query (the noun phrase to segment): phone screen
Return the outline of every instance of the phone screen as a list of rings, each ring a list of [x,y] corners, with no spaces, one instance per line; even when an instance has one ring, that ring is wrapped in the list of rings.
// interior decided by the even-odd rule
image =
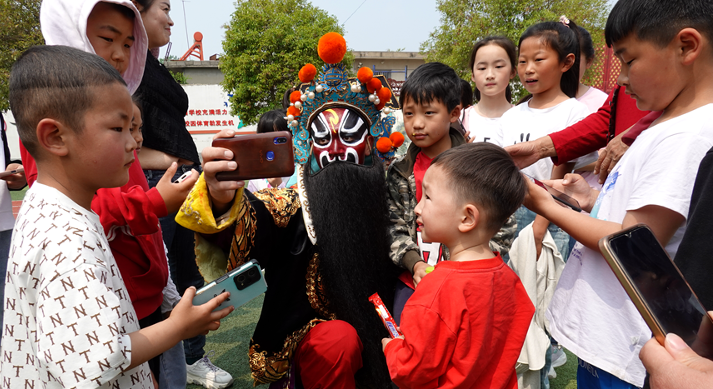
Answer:
[[[649,229],[644,227],[639,227],[609,240],[612,252],[649,309],[654,318],[665,333],[671,332],[681,337],[689,346],[696,340],[698,332],[703,320],[710,320],[705,310],[673,262]]]

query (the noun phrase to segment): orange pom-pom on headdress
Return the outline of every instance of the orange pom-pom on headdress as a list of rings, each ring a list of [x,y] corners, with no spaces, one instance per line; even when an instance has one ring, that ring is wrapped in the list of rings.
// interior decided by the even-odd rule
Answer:
[[[369,82],[373,77],[373,70],[367,67],[362,67],[358,70],[357,74],[357,78],[360,82],[365,83]]]
[[[393,146],[392,142],[389,138],[385,137],[382,137],[377,140],[376,147],[378,151],[385,154],[391,151],[392,146]]]
[[[366,83],[368,92],[370,93],[374,93],[376,91],[380,90],[383,86],[381,82],[382,81],[377,78],[372,78],[371,80]]]
[[[299,109],[293,106],[289,106],[287,110],[287,115],[291,115],[297,117],[295,116],[300,116],[301,113]]]
[[[389,137],[392,143],[393,143],[393,147],[397,148],[401,146],[404,142],[404,135],[397,131],[393,131]]]
[[[376,92],[377,96],[381,102],[388,102],[391,98],[391,92],[389,88],[387,88],[383,87]]]
[[[341,62],[347,50],[345,39],[339,34],[335,32],[329,32],[321,37],[318,43],[318,55],[325,63],[334,64]]]
[[[308,83],[312,81],[316,75],[317,71],[316,67],[313,64],[309,63],[302,67],[298,74],[299,79],[303,83]]]
[[[292,103],[296,103],[294,102],[300,101],[301,96],[301,92],[298,90],[291,92],[290,96],[289,96],[291,104]]]

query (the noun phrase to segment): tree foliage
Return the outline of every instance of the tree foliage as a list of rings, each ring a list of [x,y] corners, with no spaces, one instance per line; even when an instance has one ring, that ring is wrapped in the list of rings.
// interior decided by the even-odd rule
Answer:
[[[9,110],[9,88],[8,81],[11,68],[16,59],[27,49],[34,45],[40,45],[44,43],[39,26],[39,15],[41,0],[0,0],[0,111]]]
[[[320,70],[323,63],[318,57],[317,46],[319,38],[326,33],[332,31],[343,34],[342,28],[335,17],[312,5],[306,0],[237,0],[236,9],[227,28],[223,47],[225,54],[221,57],[219,66],[225,77],[222,85],[227,92],[234,94],[231,98],[231,114],[237,114],[246,125],[256,123],[262,113],[281,107],[281,101],[285,91],[298,83],[298,73],[301,67],[307,63],[312,63]],[[348,52],[342,62],[350,69],[354,57]]]
[[[473,46],[479,39],[489,35],[505,35],[517,45],[519,38],[530,25],[545,21],[557,21],[561,15],[565,15],[579,25],[587,29],[591,33],[596,48],[604,44],[603,31],[607,16],[610,10],[606,0],[437,0],[437,7],[441,15],[441,24],[421,46],[421,51],[426,53],[426,61],[439,61],[453,67],[463,79],[471,80],[471,71],[468,67],[470,52]],[[520,97],[522,89],[517,77],[513,84],[515,98]]]

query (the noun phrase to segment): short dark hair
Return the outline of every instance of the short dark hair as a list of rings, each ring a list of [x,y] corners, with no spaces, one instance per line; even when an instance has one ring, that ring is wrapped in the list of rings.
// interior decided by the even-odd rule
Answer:
[[[566,58],[570,53],[574,55],[575,60],[571,68],[562,75],[560,82],[561,89],[565,94],[571,98],[575,97],[579,87],[580,48],[579,41],[579,31],[578,27],[571,19],[566,26],[561,22],[542,22],[529,27],[523,34],[518,43],[518,50],[524,40],[531,37],[537,37],[542,39],[546,46],[551,48],[558,54],[559,62],[564,62]]]
[[[143,118],[143,107],[142,96],[140,93],[136,92],[131,96],[132,98],[132,103],[137,106]]]
[[[282,109],[272,110],[265,113],[261,116],[258,123],[256,133],[263,133],[279,131],[290,131],[287,125],[287,122],[285,118],[286,114],[286,111]]]
[[[39,122],[46,117],[58,120],[74,131],[79,133],[83,130],[85,112],[93,106],[94,94],[90,88],[115,83],[127,85],[117,70],[99,56],[66,46],[33,46],[24,52],[13,65],[9,80],[9,97],[11,109],[16,120],[19,136],[24,146],[34,158],[38,160],[36,129]]]
[[[450,186],[455,194],[456,199],[476,204],[486,217],[486,228],[494,233],[501,228],[510,215],[514,213],[522,203],[526,192],[525,180],[509,154],[502,148],[487,142],[477,142],[463,145],[450,149],[437,156],[432,162],[430,166],[440,166],[451,181]]]
[[[416,104],[429,103],[435,100],[439,101],[445,105],[450,113],[461,101],[461,80],[452,68],[440,62],[430,62],[420,66],[409,76],[400,89],[399,104],[403,108],[406,98],[412,99]]]
[[[108,5],[108,6],[116,11],[128,19],[134,21],[135,19],[135,15],[133,10],[127,6],[120,4],[104,2],[101,3],[103,3]]]
[[[475,63],[475,58],[478,50],[483,47],[492,44],[501,47],[507,54],[511,64],[512,70],[517,70],[517,50],[514,43],[508,38],[504,36],[487,36],[481,39],[476,42],[471,51],[469,62],[469,68],[472,73]],[[506,98],[509,103],[512,99],[512,91],[509,83],[506,89]],[[475,100],[480,101],[481,97],[480,92],[476,87],[474,90],[474,94]]]
[[[651,42],[659,47],[664,47],[669,44],[676,34],[681,30],[688,27],[696,29],[707,38],[709,42],[713,42],[713,2],[706,0],[620,0],[614,6],[607,20],[605,31],[606,44],[610,47],[616,42],[634,33],[638,39]]]

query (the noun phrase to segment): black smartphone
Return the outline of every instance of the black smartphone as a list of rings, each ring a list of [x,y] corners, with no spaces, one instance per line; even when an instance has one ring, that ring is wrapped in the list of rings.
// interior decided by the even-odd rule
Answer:
[[[566,194],[526,174],[524,175],[532,180],[535,184],[543,188],[548,191],[554,199],[562,205],[570,208],[577,212],[581,212],[582,210],[577,200]]]
[[[663,345],[666,333],[673,333],[679,336],[688,344],[695,348],[694,344],[703,325],[713,327],[713,322],[683,276],[649,228],[643,224],[639,224],[603,238],[599,242],[600,250],[620,282],[650,328],[655,338]]]
[[[257,134],[237,135],[231,138],[218,138],[213,140],[212,146],[230,149],[234,156],[233,160],[238,163],[238,168],[234,171],[216,173],[216,178],[220,181],[233,181],[263,178],[288,177],[294,173],[294,162],[292,136],[289,130]]]
[[[218,307],[214,310],[220,310],[232,304],[236,309],[263,293],[267,290],[267,285],[260,267],[255,259],[248,262],[213,281],[196,292],[193,301],[193,305],[201,305],[215,297],[226,291],[230,292],[230,297]]]

